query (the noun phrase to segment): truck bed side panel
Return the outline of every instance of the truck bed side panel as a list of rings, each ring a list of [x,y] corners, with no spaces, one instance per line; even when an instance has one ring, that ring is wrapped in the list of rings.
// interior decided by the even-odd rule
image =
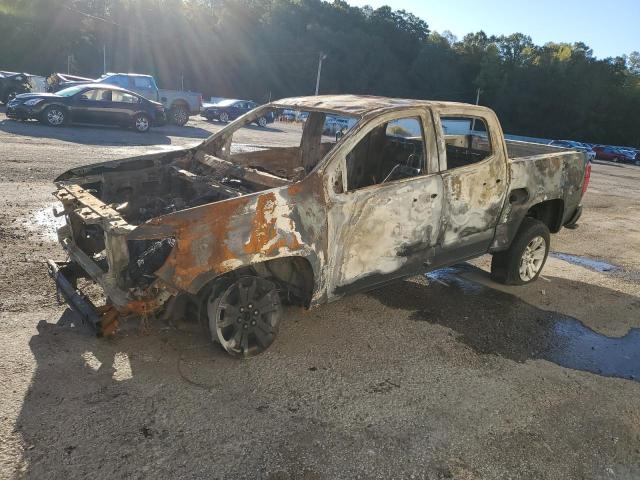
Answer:
[[[562,200],[562,219],[560,226],[564,225],[571,217],[580,203],[582,192],[582,184],[587,160],[584,153],[573,151],[563,150],[559,152],[517,158],[509,160],[510,176],[509,194],[506,200],[499,222],[495,237],[491,247],[491,251],[498,251],[508,248],[523,219],[532,207],[543,202],[551,200]]]

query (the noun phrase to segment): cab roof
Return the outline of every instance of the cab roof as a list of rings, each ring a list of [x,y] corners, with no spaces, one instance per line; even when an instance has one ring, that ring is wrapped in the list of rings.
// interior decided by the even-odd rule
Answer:
[[[279,100],[272,102],[273,106],[294,109],[328,111],[353,116],[362,116],[373,111],[386,110],[419,106],[465,106],[476,107],[473,105],[464,103],[411,99],[393,98],[364,95],[324,95],[314,96],[292,97]]]

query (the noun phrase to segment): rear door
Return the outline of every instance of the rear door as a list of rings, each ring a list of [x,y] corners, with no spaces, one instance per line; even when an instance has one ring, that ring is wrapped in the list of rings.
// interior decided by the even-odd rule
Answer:
[[[129,125],[132,121],[134,114],[141,109],[140,106],[141,99],[135,95],[126,92],[118,91],[114,91],[112,97],[112,106],[114,113],[114,121],[120,125]]]
[[[434,110],[434,121],[439,132],[439,164],[444,187],[443,222],[437,249],[436,262],[434,266],[473,257],[487,252],[494,235],[504,203],[508,186],[507,165],[501,130],[494,114],[484,109],[471,107],[444,107]]]
[[[354,137],[345,141],[330,163],[324,175],[328,196],[328,220],[327,285],[329,298],[379,285],[391,280],[425,270],[433,256],[433,249],[439,236],[442,210],[443,184],[437,169],[437,150],[431,118],[425,109],[409,109],[390,113],[376,118],[355,133]]]

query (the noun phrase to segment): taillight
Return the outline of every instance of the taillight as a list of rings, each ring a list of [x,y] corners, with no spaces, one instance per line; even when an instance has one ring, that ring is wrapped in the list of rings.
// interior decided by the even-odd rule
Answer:
[[[589,184],[591,172],[592,165],[590,161],[588,161],[585,170],[582,188],[582,194],[583,196],[586,192]]]

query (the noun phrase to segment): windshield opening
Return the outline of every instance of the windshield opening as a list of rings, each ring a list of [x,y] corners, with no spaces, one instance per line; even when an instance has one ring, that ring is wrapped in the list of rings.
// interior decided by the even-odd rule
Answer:
[[[285,109],[273,107],[262,107],[249,112],[242,123],[226,128],[205,142],[203,150],[221,159],[243,166],[263,171],[273,175],[294,181],[305,177],[333,148],[336,144],[357,122],[359,118],[343,115],[337,115],[329,112],[309,111],[302,109]]]

